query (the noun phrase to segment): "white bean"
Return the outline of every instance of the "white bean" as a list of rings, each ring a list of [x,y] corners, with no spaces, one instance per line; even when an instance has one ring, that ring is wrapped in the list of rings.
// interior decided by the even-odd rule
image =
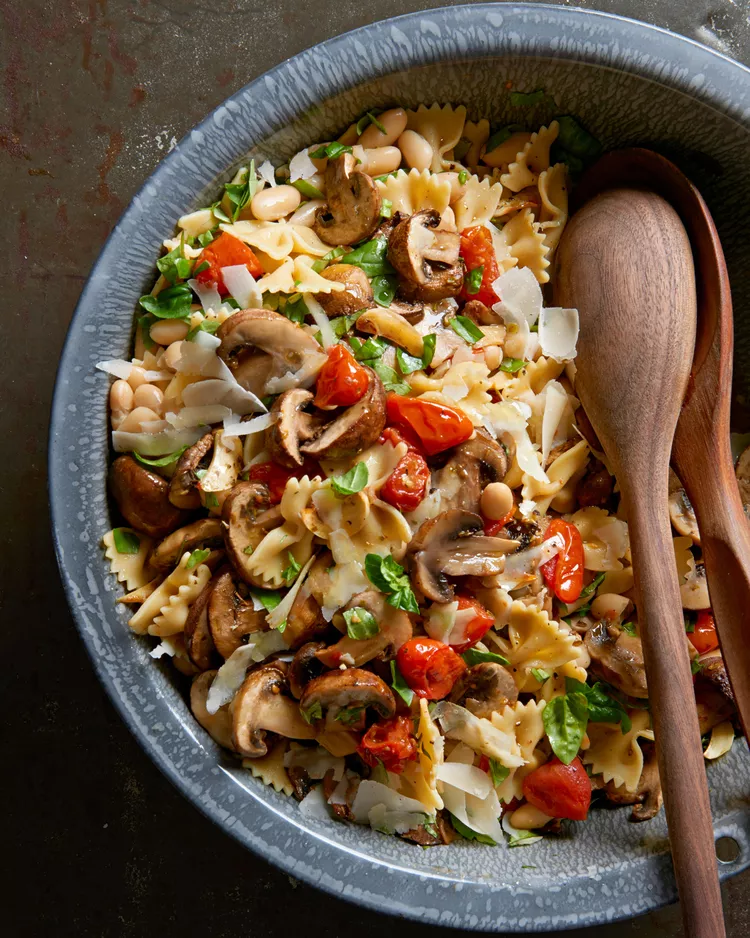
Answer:
[[[301,200],[300,192],[292,185],[279,185],[278,186],[262,190],[255,195],[251,202],[251,210],[256,219],[264,221],[274,221],[284,217],[298,208]]]
[[[381,147],[390,146],[399,138],[406,128],[407,116],[403,108],[394,108],[377,115],[377,121],[385,129],[384,134],[375,123],[369,124],[364,130],[359,138],[358,143],[365,148]]]
[[[152,324],[149,330],[149,334],[152,340],[159,345],[168,346],[174,342],[184,339],[188,335],[189,327],[186,322],[178,320],[161,320]]]
[[[451,204],[459,199],[463,194],[466,184],[459,181],[459,174],[456,172],[444,172],[436,174],[435,178],[444,181],[450,182],[451,190],[449,201]]]
[[[290,224],[295,224],[307,227],[312,227],[318,210],[326,204],[324,200],[318,199],[314,199],[300,205],[300,207],[292,214],[288,220]]]
[[[623,615],[630,605],[630,600],[626,597],[611,593],[604,593],[596,596],[591,605],[591,613],[597,619],[615,619]]]
[[[128,382],[119,378],[112,385],[110,389],[109,399],[112,425],[114,429],[118,429],[132,409],[134,402],[134,397],[133,390]]]
[[[164,394],[159,388],[151,384],[143,384],[135,391],[134,398],[134,403],[136,407],[143,407],[148,408],[157,413],[161,413],[164,399]]]
[[[497,521],[506,517],[514,506],[514,499],[512,490],[504,482],[493,482],[486,486],[481,496],[481,511],[490,520]]]
[[[353,150],[353,154],[362,162],[357,168],[362,171],[372,176],[385,175],[398,169],[402,160],[401,150],[394,146],[381,147],[368,149],[357,147]]]
[[[349,146],[353,146],[357,141],[358,136],[356,129],[356,123],[352,123],[347,129],[338,139],[339,143]]]
[[[545,826],[553,818],[527,802],[514,811],[510,818],[510,822],[513,827],[520,830],[534,830]]]
[[[145,407],[135,407],[127,416],[120,425],[118,429],[128,432],[142,432],[143,429],[142,424],[152,421],[158,421],[161,419],[159,415],[149,408]]]
[[[410,168],[415,168],[419,170],[429,169],[433,156],[433,151],[431,146],[423,136],[412,130],[405,130],[398,139],[397,145],[401,151],[404,159]]]
[[[145,376],[145,369],[139,366],[133,366],[128,377],[127,381],[133,391],[147,380]],[[140,329],[137,331],[140,333]]]
[[[182,341],[175,341],[169,345],[164,352],[162,358],[162,364],[167,368],[175,372],[177,363],[182,356]]]

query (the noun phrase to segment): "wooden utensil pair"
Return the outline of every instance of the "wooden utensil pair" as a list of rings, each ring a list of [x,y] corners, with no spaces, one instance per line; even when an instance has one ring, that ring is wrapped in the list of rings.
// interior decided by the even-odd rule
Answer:
[[[674,165],[650,150],[632,149],[609,153],[587,173],[575,194],[580,208],[572,217],[561,240],[556,259],[555,296],[559,305],[579,309],[581,326],[578,348],[576,390],[616,474],[628,513],[643,648],[675,874],[683,910],[686,936],[721,938],[724,932],[709,800],[667,508],[669,455],[694,507],[724,661],[745,732],[750,724],[750,633],[746,637],[743,620],[750,607],[750,534],[735,481],[729,442],[729,420],[733,339],[731,299],[723,253],[712,218],[699,193]]]

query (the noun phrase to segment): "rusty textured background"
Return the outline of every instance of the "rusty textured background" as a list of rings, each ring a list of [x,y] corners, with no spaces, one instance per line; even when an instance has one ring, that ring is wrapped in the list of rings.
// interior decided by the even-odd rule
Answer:
[[[210,824],[171,788],[136,745],[100,689],[78,639],[59,584],[48,529],[46,482],[47,422],[58,355],[81,288],[107,234],[138,187],[177,139],[228,95],[282,59],[328,37],[384,17],[439,5],[405,0],[381,0],[377,5],[345,0],[240,2],[191,0],[0,0],[2,84],[0,116],[0,177],[4,226],[1,338],[5,358],[0,373],[1,461],[0,598],[5,645],[2,707],[5,933],[20,936],[247,935],[380,938],[392,929],[421,938],[435,931],[358,909],[294,881],[248,853]],[[750,61],[749,0],[603,0],[579,5],[631,16],[681,32],[746,62]],[[587,938],[676,938],[681,932],[677,907],[632,922],[586,931]],[[724,887],[729,936],[750,936],[750,872]]]

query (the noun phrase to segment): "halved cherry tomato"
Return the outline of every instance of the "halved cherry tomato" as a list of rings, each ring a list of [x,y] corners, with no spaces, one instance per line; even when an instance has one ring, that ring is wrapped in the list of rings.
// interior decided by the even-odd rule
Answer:
[[[429,638],[415,638],[406,642],[397,652],[397,665],[406,682],[418,697],[430,700],[438,700],[448,695],[459,676],[466,670],[466,664],[453,648],[442,642]]]
[[[579,757],[575,757],[569,765],[563,764],[556,756],[524,777],[522,789],[527,801],[551,817],[575,820],[586,820],[591,800],[591,782]]]
[[[404,513],[415,510],[425,496],[431,476],[430,470],[423,456],[411,449],[401,458],[381,489],[380,498]]]
[[[427,455],[434,455],[468,440],[475,431],[470,419],[461,411],[432,401],[405,397],[392,392],[387,395],[387,414],[389,423],[406,426],[416,433]]]
[[[555,518],[550,523],[545,533],[545,540],[557,535],[561,537],[563,542],[563,550],[539,567],[547,585],[561,602],[572,603],[578,599],[583,588],[584,558],[583,543],[579,532],[575,525],[560,518]]]
[[[513,517],[516,511],[516,506],[514,505],[511,509],[502,519],[496,520],[487,519],[483,514],[484,530],[485,536],[496,537],[505,526]]]
[[[316,475],[321,475],[321,470],[317,463],[307,458],[302,467],[294,470],[290,470],[272,461],[256,464],[250,467],[248,474],[248,480],[266,483],[269,489],[271,504],[279,504],[281,500],[287,483],[290,478],[301,478],[305,475],[312,477]]]
[[[367,390],[369,379],[367,371],[357,363],[352,354],[344,345],[338,344],[328,349],[328,359],[318,374],[314,404],[319,407],[349,406],[360,400]]]
[[[699,654],[704,654],[713,650],[719,647],[719,642],[716,630],[715,620],[711,610],[701,610],[698,614],[695,628],[693,632],[688,633],[688,638]]]
[[[410,450],[423,454],[422,444],[414,431],[409,427],[403,424],[399,427],[386,427],[383,431],[378,441],[382,445],[388,443],[395,448],[399,443],[404,442]]]
[[[468,292],[466,280],[459,298],[465,301],[472,300],[478,300],[490,307],[500,299],[492,288],[492,283],[500,276],[491,232],[483,226],[476,226],[462,230],[460,237],[460,255],[464,261],[467,274],[479,267],[483,267],[482,279],[478,291],[473,293]]]
[[[457,595],[458,610],[472,609],[476,613],[475,617],[468,621],[463,629],[465,640],[459,643],[451,642],[451,647],[460,654],[470,648],[484,636],[494,623],[494,616],[477,600],[471,597]]]
[[[402,715],[380,723],[373,724],[363,736],[358,748],[358,753],[367,764],[374,767],[380,762],[389,772],[400,773],[404,770],[406,762],[417,759],[417,743],[412,733],[413,723],[409,717]]]
[[[223,233],[203,249],[197,260],[194,268],[197,272],[194,278],[201,284],[216,286],[221,296],[226,296],[229,292],[224,282],[221,268],[228,266],[245,265],[250,273],[255,277],[262,277],[263,269],[257,257],[251,249],[237,238],[227,232]],[[209,265],[203,269],[199,270],[204,263]]]

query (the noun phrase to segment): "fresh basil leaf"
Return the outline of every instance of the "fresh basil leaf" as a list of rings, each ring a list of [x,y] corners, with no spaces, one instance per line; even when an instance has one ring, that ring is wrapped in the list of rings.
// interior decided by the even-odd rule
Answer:
[[[370,277],[385,275],[394,275],[395,271],[387,259],[388,241],[385,237],[377,237],[362,244],[354,250],[341,257],[341,263],[349,264],[359,267]]]
[[[185,319],[189,317],[192,300],[192,292],[188,284],[178,284],[166,288],[157,295],[145,295],[140,298],[139,303],[142,308],[152,315],[159,319]]]
[[[186,341],[194,341],[199,332],[205,332],[212,335],[217,332],[221,324],[218,320],[204,320],[196,326],[190,329],[186,337]]]
[[[391,200],[385,199],[381,199],[381,217],[386,218],[390,218],[393,213],[393,204]]]
[[[387,135],[387,131],[384,125],[377,119],[376,115],[382,112],[380,111],[368,111],[366,115],[370,120],[383,135]]]
[[[598,682],[591,686],[571,678],[566,678],[565,682],[566,694],[582,694],[588,702],[588,719],[593,722],[601,722],[617,724],[621,724],[623,734],[629,732],[632,725],[626,709],[620,701],[613,698],[606,693],[605,685]]]
[[[458,180],[460,185],[464,185],[468,179],[469,175],[468,171],[464,170],[461,170],[458,175]]]
[[[496,787],[502,783],[508,776],[510,772],[510,769],[502,764],[499,760],[493,758],[489,758],[489,768],[493,786]]]
[[[602,148],[601,143],[583,127],[577,119],[570,115],[563,115],[556,118],[559,126],[556,143],[566,152],[578,158],[585,163],[594,160],[600,155]]]
[[[232,218],[228,216],[221,206],[221,201],[219,200],[211,205],[211,211],[213,215],[218,221],[232,224]]]
[[[334,318],[329,321],[334,334],[337,339],[340,339],[349,332],[356,322],[359,317],[360,313],[355,313]]]
[[[549,97],[544,89],[538,89],[530,93],[515,92],[511,92],[510,97],[510,102],[513,107],[532,107],[543,103]]]
[[[130,530],[123,528],[115,528],[112,533],[115,548],[118,553],[128,555],[133,555],[138,553],[140,549],[140,539],[136,533]]]
[[[284,315],[293,322],[300,324],[304,323],[306,316],[309,315],[309,310],[301,294],[296,294],[294,297],[287,300],[283,310]]]
[[[451,821],[456,831],[465,839],[475,841],[479,843],[491,846],[497,846],[497,843],[487,835],[476,832],[461,822],[456,816],[450,813]]]
[[[202,272],[210,267],[209,263],[207,261],[203,261],[199,266],[195,268],[194,273],[196,276]],[[187,278],[188,274],[184,274],[184,278]]]
[[[255,170],[255,164],[253,159],[248,167],[243,169],[243,176],[240,182],[226,184],[224,188],[227,197],[233,206],[232,213],[232,221],[236,221],[241,211],[252,199],[255,194],[258,190],[259,182]]]
[[[145,466],[159,468],[168,466],[177,461],[182,454],[188,447],[187,445],[172,453],[155,459],[151,459],[142,456],[136,452],[133,452],[133,456],[138,462]]]
[[[702,662],[699,662],[697,658],[691,660],[691,674],[695,675],[701,672],[703,668]]]
[[[637,637],[637,632],[635,624],[632,622],[627,622],[620,625],[621,630],[625,632],[630,636]]]
[[[482,338],[484,337],[484,333],[469,317],[458,315],[450,319],[448,324],[453,330],[458,335],[465,340],[468,344],[473,345]]]
[[[262,297],[262,306],[273,311],[278,311],[281,298],[280,294],[265,292]]]
[[[373,298],[375,303],[380,306],[386,308],[390,307],[395,295],[398,285],[396,276],[382,275],[372,277],[371,286],[373,293]]]
[[[213,509],[219,507],[218,495],[214,492],[206,492],[205,495],[205,503],[206,507]]]
[[[396,371],[392,368],[384,363],[379,358],[369,363],[373,369],[380,378],[386,390],[402,395],[410,393],[411,387],[407,382],[403,381]]]
[[[275,627],[275,630],[279,632],[279,633],[283,633],[286,629],[287,625],[287,621],[285,618],[279,625]]]
[[[170,285],[174,285],[177,280],[186,280],[190,275],[193,266],[193,262],[183,256],[183,242],[168,253],[159,258],[156,263],[160,272],[165,278]]]
[[[429,334],[423,338],[423,353],[421,357],[412,356],[399,347],[396,351],[396,358],[402,374],[407,375],[419,370],[426,369],[432,361],[435,349],[437,336],[434,334]]]
[[[407,706],[410,706],[414,697],[414,693],[409,687],[398,668],[396,662],[393,658],[390,663],[391,676],[392,680],[392,689],[400,696]]]
[[[374,553],[366,554],[365,563],[365,571],[372,584],[382,592],[387,593],[386,600],[391,606],[413,612],[418,613],[419,609],[408,576],[403,568],[389,555],[382,557]]]
[[[541,835],[537,831],[527,830],[519,830],[517,834],[509,839],[508,846],[510,848],[518,847],[528,843],[529,841],[536,842]]]
[[[311,183],[304,179],[299,179],[290,184],[297,189],[306,199],[324,199],[325,197],[322,191],[320,190]]]
[[[363,607],[357,606],[343,612],[343,617],[347,626],[347,634],[351,639],[360,640],[370,638],[378,634],[380,630],[377,622],[373,614]]]
[[[208,557],[211,551],[208,547],[203,549],[197,549],[192,551],[186,563],[186,569],[191,570],[203,562]]]
[[[353,149],[351,146],[345,145],[337,141],[333,141],[325,146],[321,146],[309,155],[311,159],[335,159],[344,153],[352,153]]]
[[[386,602],[393,607],[399,609],[416,614],[419,614],[419,607],[411,587],[407,585],[396,590],[386,597]]]
[[[209,244],[214,240],[215,234],[215,229],[201,233],[198,237],[198,241],[201,246],[205,248]]]
[[[606,573],[600,573],[598,576],[582,589],[579,598],[585,598],[594,595],[605,578]]]
[[[551,675],[550,672],[540,668],[532,668],[531,673],[536,680],[543,684],[545,682],[549,679]]]
[[[525,129],[521,124],[510,124],[501,128],[490,137],[485,147],[485,154],[489,154],[500,145],[508,140],[512,135]]]
[[[303,717],[309,725],[310,724],[321,719],[323,715],[321,703],[318,700],[306,709],[300,708]]]
[[[301,565],[296,561],[291,551],[287,551],[289,565],[282,573],[282,578],[288,583],[294,582],[302,569]]]
[[[471,295],[478,293],[479,289],[481,288],[484,272],[484,265],[480,265],[467,273],[465,280],[466,292]]]
[[[376,337],[370,337],[364,342],[354,335],[349,341],[356,360],[371,363],[382,356],[388,347],[388,343],[383,339]]]
[[[338,247],[333,249],[321,258],[313,263],[312,267],[317,273],[321,273],[325,268],[329,262],[336,259],[345,253],[346,253],[346,249],[342,247]]]
[[[462,657],[469,667],[484,662],[494,662],[502,665],[506,667],[510,667],[510,661],[505,657],[499,654],[488,651],[484,651],[476,648],[471,648],[462,654]]]
[[[331,477],[331,486],[336,494],[342,496],[348,496],[362,491],[368,483],[369,479],[369,471],[366,462],[359,461],[348,471],[338,476]]]
[[[346,707],[339,710],[335,716],[335,720],[341,722],[346,725],[351,725],[357,723],[361,717],[364,708],[360,706],[358,707]]]
[[[523,360],[511,358],[504,358],[499,367],[503,372],[514,374],[523,369],[527,363]]]
[[[685,615],[684,621],[685,631],[687,633],[693,633],[695,630],[696,623],[690,619]]]
[[[546,705],[543,712],[543,721],[546,733],[553,751],[564,764],[569,765],[577,755],[586,730],[588,719],[588,700],[581,692],[553,697]]]
[[[250,591],[252,596],[259,601],[267,612],[271,612],[279,605],[282,600],[282,593],[278,590],[264,590],[256,589]]]

